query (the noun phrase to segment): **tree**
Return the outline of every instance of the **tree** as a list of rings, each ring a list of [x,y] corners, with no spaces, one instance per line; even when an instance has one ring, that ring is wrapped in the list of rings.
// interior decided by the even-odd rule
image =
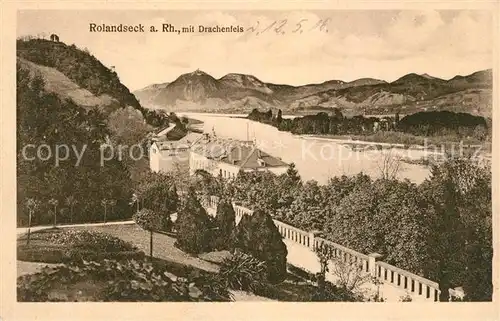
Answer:
[[[68,195],[65,200],[65,204],[70,208],[70,222],[73,223],[73,211],[74,207],[77,203],[77,201],[73,195]]]
[[[57,223],[57,212],[58,200],[57,200],[53,198],[49,200],[49,204],[53,206],[54,208],[53,214],[54,216],[54,227],[56,227]]]
[[[391,180],[396,179],[401,169],[401,161],[400,157],[393,152],[393,149],[390,149],[389,152],[383,153],[382,158],[377,164],[378,168],[380,172],[381,178]]]
[[[295,163],[291,162],[293,163],[290,163],[286,173],[287,177],[291,182],[295,184],[301,181],[301,178],[296,167]]]
[[[148,132],[152,130],[152,127],[144,123],[144,118],[140,111],[130,106],[127,107],[118,109],[109,115],[108,120],[108,126],[112,136],[113,144],[129,147],[142,141]]]
[[[133,215],[133,220],[141,227],[146,230],[150,232],[150,256],[153,257],[153,232],[158,229],[158,227],[162,225],[161,217],[159,214],[152,210],[144,208]]]
[[[448,301],[448,291],[449,287],[464,286],[465,300],[474,301],[487,301],[491,300],[493,290],[492,283],[492,230],[491,171],[487,168],[481,167],[472,160],[455,158],[448,160],[440,165],[434,165],[431,171],[431,177],[421,185],[422,192],[432,207],[430,220],[435,232],[431,234],[429,250],[432,260],[427,260],[430,267],[430,276],[439,283],[441,292],[440,301]]]
[[[175,184],[175,180],[172,176],[165,174],[149,173],[142,178],[135,193],[138,200],[139,196],[143,201],[143,206],[161,214],[168,215],[174,213],[177,209],[179,201],[177,191]]]
[[[267,279],[273,283],[278,283],[284,280],[287,272],[286,267],[286,257],[288,253],[286,246],[283,242],[282,238],[270,215],[261,210],[255,210],[252,216],[244,216],[236,228],[234,237],[235,241],[234,246],[262,261],[266,261],[267,271]]]
[[[27,245],[29,245],[30,239],[31,225],[32,217],[35,212],[39,207],[41,203],[33,198],[27,198],[25,204],[28,210],[29,215],[28,224],[27,243]]]
[[[114,214],[114,208],[116,205],[117,201],[115,199],[111,199],[110,201],[109,199],[109,204],[111,207],[111,213]]]
[[[32,77],[24,65],[18,61],[17,86],[16,96],[17,108],[17,173],[19,178],[18,191],[18,213],[23,213],[25,197],[32,197],[46,203],[52,198],[64,202],[68,191],[78,191],[78,199],[83,200],[92,200],[104,198],[110,198],[120,200],[130,198],[130,188],[131,184],[130,175],[123,163],[117,160],[107,161],[105,166],[101,166],[100,146],[106,139],[108,133],[106,116],[98,109],[87,110],[77,105],[72,100],[61,100],[56,94],[45,92],[43,80],[39,77]],[[58,166],[51,166],[54,161],[28,160],[23,157],[23,148],[29,144],[37,146],[44,144],[51,146],[69,145],[83,154],[80,160],[75,153],[69,153],[68,160],[62,160]],[[101,206],[100,202],[84,202],[79,205],[78,217],[84,222],[93,221]],[[59,206],[48,203],[56,225]],[[40,51],[29,50],[35,55],[45,52],[42,47]],[[121,212],[125,216],[129,214],[128,208],[124,208]],[[50,46],[49,51],[54,49]]]
[[[282,112],[282,111],[283,110],[279,109],[277,115],[276,122],[278,125],[279,127],[279,124],[283,121]]]
[[[110,206],[111,206],[112,209],[115,204],[116,206],[116,200],[112,199],[103,199],[102,198],[101,203],[104,208],[104,223],[106,223],[107,215],[107,207]]]
[[[177,239],[174,246],[176,246],[185,252],[195,254],[201,253],[209,249],[211,234],[211,223],[208,215],[198,200],[193,190],[190,190],[185,200],[178,211],[178,218],[176,222],[177,226]]]
[[[218,249],[229,249],[230,247],[231,235],[236,226],[235,219],[235,212],[233,207],[230,201],[226,198],[220,198],[217,208],[217,212],[215,218],[215,224],[217,228],[217,232],[215,238],[215,247]]]
[[[333,247],[332,247],[324,243],[315,249],[316,254],[320,262],[321,268],[318,277],[318,286],[321,292],[326,290],[326,273],[330,273],[335,277],[337,286],[339,286],[343,291],[354,294],[359,294],[361,287],[372,279],[371,275],[363,271],[363,266],[353,258],[345,259],[336,255]]]
[[[136,212],[139,212],[140,208],[140,198],[138,193],[133,193],[132,198],[132,204],[135,203],[136,205]]]

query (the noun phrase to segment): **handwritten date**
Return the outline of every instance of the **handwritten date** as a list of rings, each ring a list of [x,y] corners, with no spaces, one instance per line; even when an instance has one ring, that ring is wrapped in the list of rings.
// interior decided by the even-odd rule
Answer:
[[[289,33],[296,34],[300,34],[304,32],[308,32],[316,30],[322,32],[328,33],[328,26],[331,20],[330,18],[322,19],[316,21],[312,21],[304,18],[294,23],[289,21],[288,19],[276,20],[271,23],[261,24],[259,20],[252,26],[245,30],[256,35],[267,33],[274,33],[278,35],[283,35]]]

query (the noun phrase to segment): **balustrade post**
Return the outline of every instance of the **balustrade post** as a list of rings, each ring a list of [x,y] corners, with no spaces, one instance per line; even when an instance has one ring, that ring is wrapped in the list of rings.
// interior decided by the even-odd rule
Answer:
[[[382,254],[376,253],[372,253],[368,255],[368,269],[371,275],[375,277],[377,276],[376,265],[377,260],[380,260],[383,256]]]
[[[311,248],[314,252],[315,248],[315,238],[320,237],[322,233],[322,232],[317,230],[313,230],[308,233],[309,239],[309,248]]]

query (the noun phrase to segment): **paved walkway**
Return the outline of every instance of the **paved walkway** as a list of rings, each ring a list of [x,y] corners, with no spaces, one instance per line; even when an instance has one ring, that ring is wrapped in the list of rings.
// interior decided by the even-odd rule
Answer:
[[[119,225],[134,224],[136,223],[132,220],[128,220],[130,221],[121,221],[102,223],[89,223],[75,224],[57,225],[58,228],[85,227],[102,226],[115,225]],[[47,226],[37,226],[31,227],[31,232],[39,231],[42,230],[51,228],[55,227],[53,225],[49,225]],[[28,228],[24,227],[20,228],[17,228],[16,231],[17,235],[21,235],[25,233],[27,233]]]
[[[218,272],[218,265],[203,260],[199,258],[186,253],[174,246],[176,239],[167,235],[158,233],[154,233],[153,238],[153,253],[154,257],[171,261],[186,265],[190,265],[197,268],[212,272]],[[121,225],[94,226],[83,226],[78,229],[90,229],[94,231],[103,232],[122,239],[133,244],[148,255],[150,250],[150,236],[149,232],[144,230],[135,224]]]

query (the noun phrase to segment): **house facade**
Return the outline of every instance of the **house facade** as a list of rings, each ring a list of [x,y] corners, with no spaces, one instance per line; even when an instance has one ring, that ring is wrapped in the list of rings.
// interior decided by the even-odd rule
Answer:
[[[258,171],[269,171],[278,175],[286,173],[289,165],[278,158],[270,155],[257,148],[254,142],[248,141],[239,141],[227,139],[219,139],[214,136],[204,135],[205,136],[201,139],[189,149],[189,169],[191,176],[198,170],[202,170],[206,171],[214,176],[220,176],[224,178],[235,178],[240,170],[247,172]]]
[[[202,134],[190,132],[188,134],[179,140],[175,141],[170,141],[166,140],[162,141],[153,141],[149,149],[149,159],[151,172],[168,172],[180,166],[188,166],[189,162],[189,150],[192,145],[202,138]]]

